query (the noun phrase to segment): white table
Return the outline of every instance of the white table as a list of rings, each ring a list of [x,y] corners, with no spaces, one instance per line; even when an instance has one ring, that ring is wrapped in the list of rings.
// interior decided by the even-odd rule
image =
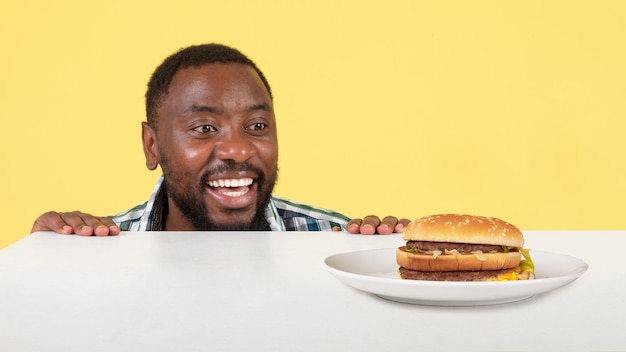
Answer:
[[[590,268],[581,278],[557,290],[515,303],[475,307],[432,307],[391,302],[347,286],[328,273],[322,261],[331,254],[368,249],[397,247],[403,243],[400,235],[364,236],[339,233],[222,233],[194,232],[123,233],[118,237],[88,238],[43,232],[33,234],[0,251],[0,351],[403,351],[626,351],[626,278],[622,252],[626,247],[626,231],[525,231],[527,248],[567,254],[586,260]]]

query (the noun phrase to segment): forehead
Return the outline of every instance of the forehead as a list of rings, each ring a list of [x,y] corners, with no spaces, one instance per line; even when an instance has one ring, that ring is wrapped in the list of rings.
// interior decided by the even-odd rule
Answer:
[[[262,81],[254,69],[250,66],[238,63],[212,63],[194,67],[189,67],[181,69],[174,75],[160,110],[164,113],[177,113],[193,105],[206,105],[225,110],[236,110],[251,105],[263,104],[272,107],[271,97]]]

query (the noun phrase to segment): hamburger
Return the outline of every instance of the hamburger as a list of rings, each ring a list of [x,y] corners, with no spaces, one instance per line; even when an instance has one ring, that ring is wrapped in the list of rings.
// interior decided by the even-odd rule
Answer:
[[[401,279],[439,281],[495,281],[526,280],[534,278],[534,267],[528,250],[523,248],[524,240],[522,232],[512,224],[493,217],[476,216],[460,214],[441,214],[420,218],[410,223],[405,229],[403,235],[406,245],[399,247],[395,253]]]

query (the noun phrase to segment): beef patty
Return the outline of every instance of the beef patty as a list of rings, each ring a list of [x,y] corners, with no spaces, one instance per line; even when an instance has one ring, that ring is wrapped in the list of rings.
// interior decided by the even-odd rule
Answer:
[[[431,251],[438,250],[442,252],[449,251],[456,249],[459,253],[464,254],[480,251],[484,253],[495,252],[505,252],[505,250],[502,246],[496,245],[473,244],[442,242],[413,241],[407,241],[406,247],[410,249],[417,249],[425,251]],[[508,251],[517,251],[517,249],[513,248]]]
[[[452,271],[446,272],[436,271],[430,272],[414,271],[401,267],[399,269],[401,277],[404,279],[418,280],[439,281],[483,281],[489,278],[496,277],[500,274],[509,273],[513,270],[511,269],[480,271]]]

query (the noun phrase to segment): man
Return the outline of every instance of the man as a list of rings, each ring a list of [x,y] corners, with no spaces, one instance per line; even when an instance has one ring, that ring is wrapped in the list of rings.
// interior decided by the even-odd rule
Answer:
[[[78,212],[64,213],[48,212],[38,218],[31,231],[51,230],[60,233],[75,233],[81,235],[118,235],[120,230],[133,231],[245,230],[272,231],[296,230],[301,231],[346,230],[351,233],[362,233],[366,234],[400,232],[409,220],[387,217],[382,220],[375,216],[352,220],[336,212],[312,207],[272,195],[278,172],[278,143],[271,88],[265,77],[256,64],[236,49],[217,44],[207,44],[184,48],[166,59],[154,72],[149,82],[146,97],[147,122],[142,123],[143,146],[147,168],[154,171],[160,164],[163,174],[148,201],[113,217],[98,217]]]

